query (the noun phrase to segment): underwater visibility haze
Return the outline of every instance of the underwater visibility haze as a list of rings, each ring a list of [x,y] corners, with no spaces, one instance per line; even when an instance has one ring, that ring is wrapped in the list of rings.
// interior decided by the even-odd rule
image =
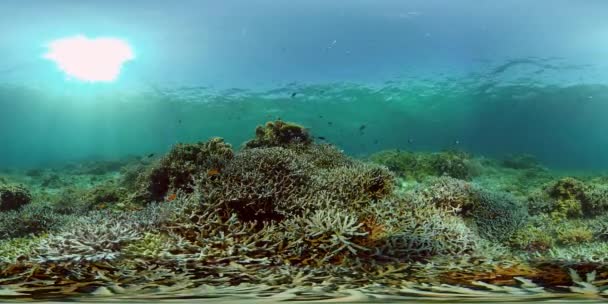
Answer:
[[[289,301],[402,302],[602,302],[608,297],[608,2],[596,0],[580,1],[305,0],[147,1],[5,0],[0,3],[0,191],[0,301],[159,301],[256,303]]]

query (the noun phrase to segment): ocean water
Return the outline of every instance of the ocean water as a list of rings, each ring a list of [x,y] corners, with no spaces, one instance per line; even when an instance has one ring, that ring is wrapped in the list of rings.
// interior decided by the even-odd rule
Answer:
[[[608,98],[608,17],[608,5],[602,1],[399,1],[269,1],[88,1],[56,0],[47,2],[6,0],[0,8],[0,116],[0,300],[10,302],[132,302],[235,303],[282,302],[435,303],[604,302],[608,294]],[[73,38],[89,46],[74,44],[52,51],[55,42]],[[126,43],[129,52],[101,43],[107,37]],[[116,58],[122,59],[113,75]]]

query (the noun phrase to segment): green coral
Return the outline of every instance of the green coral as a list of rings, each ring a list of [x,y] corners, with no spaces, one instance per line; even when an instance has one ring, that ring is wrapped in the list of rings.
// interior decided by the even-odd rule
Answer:
[[[523,228],[518,230],[509,238],[508,242],[511,247],[515,249],[522,250],[532,253],[533,252],[545,252],[554,247],[555,245],[555,241],[553,237],[549,234],[547,230],[537,226],[531,225],[527,225]]]
[[[173,241],[170,237],[162,233],[158,233],[146,232],[142,238],[131,243],[126,246],[122,251],[123,253],[131,256],[140,257],[160,257],[168,254],[172,247]]]
[[[563,227],[558,227],[557,232],[557,240],[560,244],[568,246],[574,245],[591,242],[593,239],[593,231],[589,228],[585,226],[580,226],[570,227],[567,226]]]
[[[584,182],[578,179],[570,177],[565,177],[547,185],[543,191],[538,191],[530,195],[529,200],[529,209],[532,214],[538,214],[545,213],[550,214],[552,218],[557,220],[564,219],[580,218],[584,216],[589,217],[593,217],[605,214],[608,210],[608,187],[600,181],[592,181]]]
[[[37,254],[37,248],[42,240],[47,236],[43,235],[39,235],[41,236],[33,237],[15,238],[7,240],[0,240],[0,262],[7,263],[16,263],[17,261],[27,259]]]

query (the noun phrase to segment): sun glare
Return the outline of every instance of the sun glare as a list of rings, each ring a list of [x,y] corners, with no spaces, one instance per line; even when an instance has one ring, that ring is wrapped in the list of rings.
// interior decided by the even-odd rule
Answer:
[[[82,81],[91,82],[111,82],[117,79],[125,62],[132,60],[136,57],[128,43],[118,38],[104,37],[91,39],[81,35],[77,36],[64,38],[52,41],[48,46],[48,52],[42,57],[54,61],[61,70],[69,76]]]

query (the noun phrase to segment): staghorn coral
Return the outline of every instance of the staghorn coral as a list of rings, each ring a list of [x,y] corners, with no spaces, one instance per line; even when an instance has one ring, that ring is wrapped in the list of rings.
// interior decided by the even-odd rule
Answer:
[[[353,257],[361,252],[369,249],[357,244],[356,239],[367,235],[355,215],[332,208],[315,211],[306,216],[297,216],[284,221],[279,224],[278,230],[282,232],[278,240],[282,244],[281,256],[288,261],[295,264],[320,266],[326,263],[342,263],[346,257]]]
[[[474,252],[478,247],[480,240],[471,229],[469,229],[462,219],[454,214],[452,210],[442,208],[432,205],[413,197],[414,198],[396,198],[392,200],[383,200],[365,209],[367,213],[373,214],[382,225],[382,238],[375,241],[375,249],[380,256],[391,257],[408,260],[426,258],[438,255],[457,255]]]
[[[31,194],[27,189],[22,186],[11,184],[0,184],[0,212],[10,210],[14,210],[18,209],[22,206],[27,204],[31,202],[32,198]]]
[[[82,260],[91,261],[111,260],[117,258],[120,254],[120,249],[126,244],[141,238],[142,233],[138,228],[136,223],[121,220],[108,216],[108,214],[96,214],[81,218],[73,222],[61,232],[50,236],[42,241],[41,241],[37,250],[40,254],[36,257],[39,262],[60,261],[78,261]]]
[[[179,250],[179,243],[174,236],[162,233],[145,232],[141,239],[136,240],[128,244],[120,251],[124,254],[130,257],[134,257],[139,258],[143,257],[150,258],[155,258],[170,257],[172,252],[175,252]]]
[[[292,145],[290,148],[299,154],[301,158],[302,158],[317,168],[322,169],[332,169],[353,164],[355,161],[343,153],[343,151],[338,149],[332,145],[324,143],[318,144],[314,143],[309,145]]]
[[[298,214],[304,206],[300,206],[294,203],[298,198],[307,196],[311,177],[314,171],[314,166],[304,160],[294,151],[280,147],[272,147],[270,148],[255,148],[244,150],[235,156],[233,160],[227,165],[217,181],[210,187],[219,187],[222,198],[228,208],[236,212],[241,220],[248,221],[256,220],[260,221],[278,220],[289,214]]]
[[[306,146],[311,145],[313,141],[308,131],[303,127],[293,123],[277,120],[272,122],[268,122],[263,126],[258,126],[255,131],[255,138],[243,144],[245,148],[276,147],[287,147],[291,145],[302,145]]]
[[[31,237],[15,238],[7,240],[0,240],[0,263],[15,263],[21,260],[28,259],[29,257],[37,255],[36,249],[39,245],[40,241],[46,237],[45,235],[39,235],[41,236]]]
[[[39,254],[36,258],[38,262],[55,261],[96,261],[117,259],[121,254],[121,250],[127,245],[142,238],[145,232],[158,229],[176,214],[182,212],[183,208],[170,203],[162,205],[150,204],[143,210],[127,212],[116,212],[109,210],[91,212],[87,215],[71,220],[55,233],[50,234],[47,238],[41,241],[37,250]]]
[[[418,186],[415,193],[423,200],[441,208],[444,208],[456,210],[460,213],[463,210],[468,210],[472,208],[474,204],[474,190],[471,184],[465,181],[447,176],[441,176],[443,177],[432,178],[424,184]]]
[[[392,173],[382,166],[366,163],[358,162],[347,166],[338,167],[331,170],[318,170],[316,175],[313,178],[312,187],[313,193],[324,193],[326,198],[337,203],[342,206],[352,210],[375,201],[385,198],[392,194],[395,187],[395,179]]]
[[[237,213],[240,219],[246,221],[256,221],[260,224],[265,221],[275,220],[279,221],[288,216],[300,215],[307,209],[315,208],[319,201],[331,201],[337,206],[355,206],[388,196],[393,190],[394,176],[382,166],[366,164],[350,160],[342,166],[324,164],[325,168],[316,167],[310,158],[302,157],[302,151],[281,147],[245,149],[236,155],[232,161],[228,163],[222,174],[214,178],[206,177],[203,191],[208,192],[216,190],[228,211]]]

